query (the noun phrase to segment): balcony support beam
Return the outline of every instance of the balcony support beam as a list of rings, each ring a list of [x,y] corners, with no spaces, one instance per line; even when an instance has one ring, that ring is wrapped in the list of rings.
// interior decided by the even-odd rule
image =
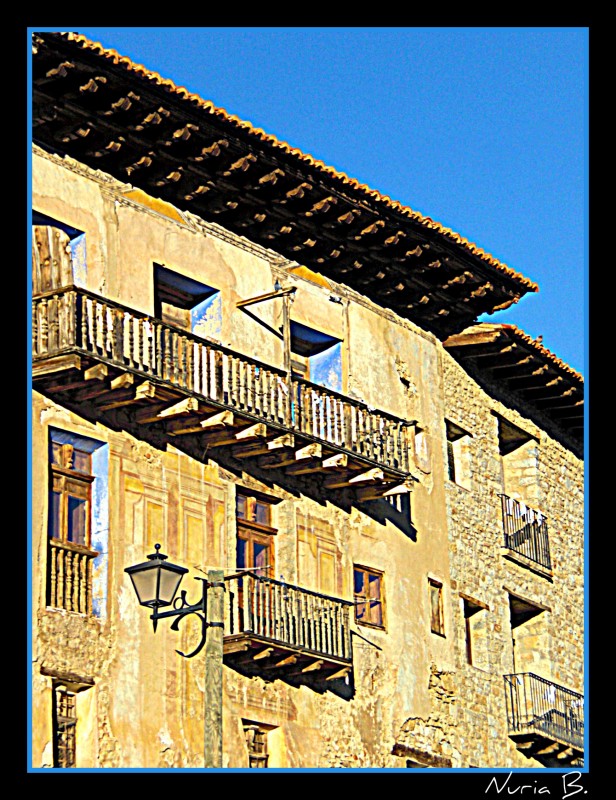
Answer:
[[[331,674],[326,677],[326,681],[330,681],[335,679],[342,678],[346,677],[351,670],[351,666],[347,666]]]
[[[292,448],[294,444],[294,438],[293,434],[284,434],[273,439],[261,443],[233,448],[232,453],[233,457],[241,459],[255,457],[265,454],[278,449]]]
[[[325,484],[325,488],[344,488],[373,481],[381,481],[385,479],[385,475],[382,469],[376,467],[356,475],[330,479]]]
[[[221,430],[227,428],[232,428],[237,422],[233,414],[229,409],[224,411],[215,413],[201,420],[177,421],[171,422],[166,428],[168,435],[175,436]]]
[[[153,422],[160,422],[170,418],[185,415],[199,410],[199,404],[196,398],[192,397],[188,397],[170,406],[165,404],[152,406],[137,412],[134,420],[140,424],[145,424]]]
[[[294,475],[298,475],[346,468],[348,464],[348,455],[345,453],[337,453],[331,456],[312,464],[299,465],[296,467],[291,467],[286,470],[287,474]]]
[[[258,660],[266,658],[270,656],[273,652],[274,648],[272,647],[268,647],[263,650],[257,653],[253,656],[253,660]]]
[[[32,378],[42,377],[52,373],[74,369],[81,370],[81,358],[76,355],[67,355],[48,358],[35,362],[32,366]]]
[[[361,502],[409,493],[412,489],[412,482],[408,480],[390,487],[388,485],[362,488],[358,489],[356,495],[357,500]]]
[[[108,369],[107,365],[101,362],[89,368],[84,371],[84,377],[86,381],[93,380],[102,380],[106,378],[108,374]]]

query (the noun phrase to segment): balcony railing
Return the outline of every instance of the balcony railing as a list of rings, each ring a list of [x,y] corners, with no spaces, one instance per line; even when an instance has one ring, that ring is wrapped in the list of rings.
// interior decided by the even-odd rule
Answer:
[[[548,526],[546,517],[540,512],[528,507],[523,503],[501,494],[502,511],[504,534],[504,544],[506,548],[528,559],[546,569],[551,570],[551,563],[548,533]]]
[[[350,615],[351,602],[331,597],[251,573],[247,573],[235,580],[229,581],[226,594],[225,635],[233,636],[239,634],[253,635],[279,645],[342,661],[351,662]]]
[[[571,745],[577,749],[584,750],[584,697],[580,694],[551,682],[532,673],[504,675],[509,735],[537,734],[545,738]]]
[[[54,608],[59,608],[87,615],[91,610],[92,561],[99,553],[79,545],[60,542],[59,540],[49,539],[49,546],[48,589],[47,605]]]
[[[330,445],[376,464],[405,474],[409,472],[408,426],[403,420],[302,379],[290,378],[284,371],[237,353],[156,319],[75,287],[35,295],[33,299],[32,325],[32,353],[34,361],[71,353],[78,353],[187,391],[215,407],[229,409],[250,419]]]

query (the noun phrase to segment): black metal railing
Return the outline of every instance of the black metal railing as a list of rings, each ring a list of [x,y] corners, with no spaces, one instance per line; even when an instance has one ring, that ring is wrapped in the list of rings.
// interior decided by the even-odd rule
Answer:
[[[551,563],[548,533],[548,525],[546,517],[540,512],[528,507],[522,502],[501,494],[501,500],[505,547],[547,569],[551,569]]]
[[[350,614],[351,602],[317,593],[247,571],[241,576],[235,576],[227,582],[225,624],[225,635],[249,633],[272,642],[344,661],[351,662]]]
[[[219,407],[229,409],[256,421],[262,421],[280,429],[297,433],[359,456],[379,466],[393,469],[405,474],[409,473],[409,428],[405,421],[356,401],[323,387],[295,377],[291,379],[284,371],[245,356],[168,324],[76,287],[69,287],[36,295],[33,299],[32,318],[32,361],[73,352],[96,357],[102,361],[188,391]]]
[[[571,745],[580,750],[584,748],[584,696],[531,673],[504,675],[509,734],[537,733],[551,739]]]

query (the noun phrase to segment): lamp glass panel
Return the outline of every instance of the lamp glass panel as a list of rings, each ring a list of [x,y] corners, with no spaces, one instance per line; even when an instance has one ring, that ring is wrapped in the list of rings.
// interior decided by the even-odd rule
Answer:
[[[159,604],[164,605],[171,604],[181,581],[184,573],[168,569],[163,565],[160,570]]]
[[[153,605],[156,601],[157,580],[159,569],[157,564],[156,567],[145,569],[129,573],[139,600],[140,604],[148,606]]]

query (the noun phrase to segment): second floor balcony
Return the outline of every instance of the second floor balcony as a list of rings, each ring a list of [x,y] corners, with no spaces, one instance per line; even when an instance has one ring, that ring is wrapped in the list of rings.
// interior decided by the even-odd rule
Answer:
[[[504,676],[509,734],[520,750],[548,766],[566,767],[572,764],[579,765],[583,758],[584,744],[584,696],[532,673],[518,673]]]
[[[85,415],[105,422],[107,413],[113,424],[113,412],[121,408],[136,426],[156,425],[169,442],[177,444],[186,436],[197,440],[201,451],[212,455],[217,448],[228,448],[232,457],[241,460],[253,459],[261,470],[281,470],[289,476],[320,474],[325,490],[352,489],[359,501],[409,492],[412,480],[409,468],[409,428],[405,421],[202,338],[87,291],[71,286],[33,296],[32,329],[33,378],[36,389]]]
[[[540,512],[527,506],[522,502],[501,494],[501,501],[504,537],[504,552],[545,573],[551,574],[552,567],[549,544],[547,518]]]
[[[224,662],[246,675],[258,675],[270,680],[281,678],[292,683],[320,684],[324,689],[335,679],[346,677],[352,666],[350,619],[351,602],[310,591],[300,587],[261,576],[255,571],[226,578]]]

